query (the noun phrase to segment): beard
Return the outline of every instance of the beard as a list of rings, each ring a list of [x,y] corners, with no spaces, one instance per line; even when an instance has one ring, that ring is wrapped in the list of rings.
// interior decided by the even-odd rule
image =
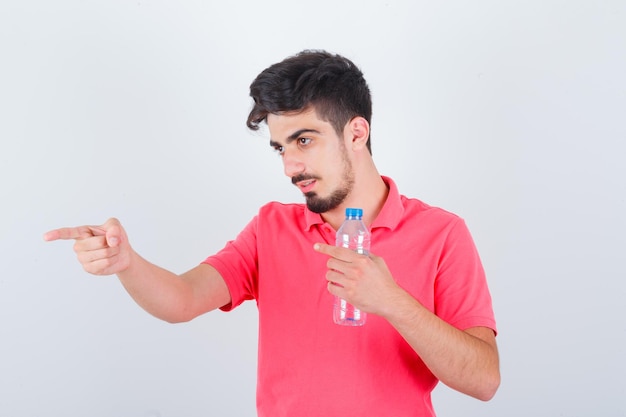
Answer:
[[[351,163],[348,159],[344,147],[343,159],[342,157],[343,167],[343,183],[327,197],[321,197],[315,192],[308,192],[304,194],[306,202],[307,208],[311,211],[319,214],[327,212],[336,208],[341,204],[352,191],[354,184],[354,175]],[[302,174],[291,178],[294,184],[299,181],[310,179],[318,180],[319,177],[311,175]]]
[[[343,202],[351,190],[345,186],[336,190],[329,196],[325,198],[319,196],[314,192],[305,193],[306,204],[309,210],[315,213],[321,214],[336,208]]]

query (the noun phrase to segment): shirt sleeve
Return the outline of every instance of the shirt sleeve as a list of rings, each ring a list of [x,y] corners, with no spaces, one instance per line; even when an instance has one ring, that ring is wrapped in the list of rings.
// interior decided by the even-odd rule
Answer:
[[[227,242],[223,249],[217,253],[205,259],[203,263],[208,264],[216,268],[224,280],[229,290],[232,302],[220,308],[224,311],[229,311],[235,308],[247,300],[256,299],[258,293],[257,289],[258,267],[257,232],[258,220],[258,216],[255,216],[238,235],[234,240]]]
[[[450,229],[445,241],[439,262],[438,270],[435,285],[435,314],[457,328],[463,330],[473,327],[482,326],[490,328],[495,332],[497,332],[491,297],[488,286],[483,266],[474,242],[464,221],[460,217]]]

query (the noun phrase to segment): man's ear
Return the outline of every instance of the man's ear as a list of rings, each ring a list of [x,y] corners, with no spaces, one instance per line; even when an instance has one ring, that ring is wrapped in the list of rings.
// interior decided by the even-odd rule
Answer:
[[[370,129],[369,124],[366,119],[360,116],[357,116],[350,120],[348,124],[349,132],[351,139],[352,149],[357,150],[366,147],[367,142],[369,138]]]

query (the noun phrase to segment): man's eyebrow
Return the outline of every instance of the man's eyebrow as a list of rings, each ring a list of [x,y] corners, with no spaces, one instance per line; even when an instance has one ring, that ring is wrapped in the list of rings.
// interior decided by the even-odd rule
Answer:
[[[317,130],[313,129],[308,129],[304,128],[306,129],[301,129],[295,132],[288,137],[287,143],[289,143],[300,138],[303,134],[308,133],[312,133],[319,134],[321,133]]]
[[[310,133],[320,134],[319,130],[313,129],[309,129],[305,128],[296,131],[289,136],[288,137],[286,143],[288,144],[301,137],[303,134]],[[270,139],[270,146],[274,147],[278,146],[282,146],[283,145],[274,140]]]

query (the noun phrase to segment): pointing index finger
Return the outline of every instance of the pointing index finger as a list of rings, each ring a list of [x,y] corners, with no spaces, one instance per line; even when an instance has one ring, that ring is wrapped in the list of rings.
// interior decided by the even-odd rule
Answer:
[[[334,258],[349,262],[354,259],[355,256],[362,256],[357,254],[352,250],[345,248],[335,246],[321,243],[314,244],[314,248],[317,252],[325,254],[330,256]]]
[[[106,231],[98,227],[94,226],[80,226],[78,227],[69,227],[56,229],[45,233],[43,237],[45,241],[65,240],[78,239],[82,239],[95,236],[104,236],[106,233]]]

